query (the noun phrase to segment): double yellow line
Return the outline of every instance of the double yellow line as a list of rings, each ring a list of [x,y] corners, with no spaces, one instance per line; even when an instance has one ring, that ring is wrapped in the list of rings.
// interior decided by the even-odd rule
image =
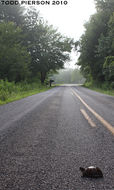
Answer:
[[[77,97],[88,110],[102,123],[114,136],[114,127],[109,123],[102,117],[91,108],[78,94],[72,89],[73,94]]]

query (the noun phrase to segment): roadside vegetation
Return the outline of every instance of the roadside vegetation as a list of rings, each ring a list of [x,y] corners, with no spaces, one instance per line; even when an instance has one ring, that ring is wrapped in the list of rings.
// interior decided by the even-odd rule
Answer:
[[[83,86],[92,90],[105,94],[109,95],[114,96],[114,88],[107,87],[107,85],[105,84],[102,85],[101,83],[101,86],[97,85],[92,83],[92,84],[88,82],[86,82],[86,84],[85,82]],[[106,85],[106,86],[105,87],[105,85]]]
[[[80,67],[81,71],[83,75],[86,79],[85,86],[96,90],[100,90],[100,91],[105,93],[112,94],[113,96],[114,88],[114,0],[95,0],[95,3],[97,12],[93,15],[90,17],[89,21],[85,23],[85,32],[81,37],[77,44],[77,48],[80,53],[80,55],[77,63]]]
[[[40,82],[36,82],[28,83],[24,81],[25,82],[21,82],[16,84],[13,82],[8,82],[6,79],[5,81],[1,80],[0,83],[0,104],[5,104],[13,101],[18,100],[22,98],[26,98],[25,97],[33,95],[37,93],[43,92],[49,89],[52,89],[49,86],[45,85],[41,85],[41,83]]]

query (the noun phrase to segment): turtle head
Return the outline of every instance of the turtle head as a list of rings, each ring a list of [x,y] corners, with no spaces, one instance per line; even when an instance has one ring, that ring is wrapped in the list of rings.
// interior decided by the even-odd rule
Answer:
[[[79,168],[82,173],[85,171],[85,168],[81,167]]]

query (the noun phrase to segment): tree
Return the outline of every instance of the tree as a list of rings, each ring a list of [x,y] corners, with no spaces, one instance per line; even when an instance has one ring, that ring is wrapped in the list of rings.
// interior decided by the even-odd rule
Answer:
[[[23,24],[25,18],[24,15],[24,7],[20,6],[20,4],[16,5],[10,5],[2,4],[0,0],[0,22],[6,21],[4,22],[6,22],[10,21],[15,23],[17,26],[22,25],[22,22]],[[15,0],[11,0],[14,1],[15,3]],[[4,0],[6,1],[8,0]]]
[[[20,27],[16,27],[16,25],[12,22],[7,22],[9,23],[4,22],[0,24],[0,50],[1,48],[0,55],[0,79],[6,79],[6,77],[9,81],[13,81],[18,82],[22,80],[25,80],[29,74],[29,70],[28,67],[30,63],[30,56],[28,52],[27,51],[26,47],[22,46],[21,41],[22,35],[21,31],[22,32]]]
[[[39,14],[38,12],[37,14],[35,9],[28,11],[28,17],[29,19],[29,15],[31,19],[27,27],[28,32],[28,40],[27,38],[28,45],[28,49],[30,53],[32,59],[30,67],[30,69],[32,72],[32,76],[37,76],[40,72],[40,77],[41,83],[45,83],[44,82],[47,76],[50,71],[55,71],[61,68],[63,68],[65,62],[69,60],[69,54],[74,44],[73,40],[69,38],[64,37],[59,33],[58,33],[56,29],[55,30],[51,24],[49,27],[48,23],[43,21],[43,19],[40,19]]]
[[[110,18],[107,24],[107,33],[105,35],[101,34],[100,38],[98,40],[99,44],[98,42],[97,51],[97,56],[102,57],[102,59],[106,60],[105,59],[105,57],[109,56],[114,54],[114,13],[113,13]]]
[[[114,83],[114,56],[108,56],[108,58],[107,56],[103,66],[104,71],[105,75],[106,82],[107,81],[113,81]]]
[[[98,12],[102,11],[105,12],[103,11],[110,12],[112,13],[114,10],[114,1],[112,0],[94,0],[95,2],[96,8]]]
[[[82,36],[80,40],[79,47],[80,56],[78,60],[78,65],[82,66],[81,67],[81,70],[86,78],[89,80],[92,80],[96,82],[104,82],[105,80],[105,75],[103,71],[103,66],[105,59],[105,57],[112,55],[113,55],[113,41],[112,43],[114,36],[113,38],[114,33],[111,31],[113,31],[113,27],[111,27],[113,24],[113,18],[110,22],[112,23],[109,23],[109,21],[112,17],[113,12],[114,8],[114,1],[110,0],[97,0],[95,1],[96,3],[97,13],[91,16],[90,20],[85,25],[85,32]]]

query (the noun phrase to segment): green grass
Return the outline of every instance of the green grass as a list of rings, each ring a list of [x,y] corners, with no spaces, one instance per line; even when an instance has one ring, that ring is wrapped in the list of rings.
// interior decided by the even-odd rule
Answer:
[[[83,86],[92,90],[105,94],[109,95],[114,96],[114,89],[110,89],[105,86],[105,85],[100,86],[102,87],[98,87],[89,83],[85,83]]]
[[[51,88],[44,85],[39,84],[41,83],[28,83],[24,82],[16,84],[14,82],[10,82],[1,80],[0,83],[0,105],[1,105],[11,102],[24,98],[28,96],[29,96],[42,92],[46,91],[50,89]]]

